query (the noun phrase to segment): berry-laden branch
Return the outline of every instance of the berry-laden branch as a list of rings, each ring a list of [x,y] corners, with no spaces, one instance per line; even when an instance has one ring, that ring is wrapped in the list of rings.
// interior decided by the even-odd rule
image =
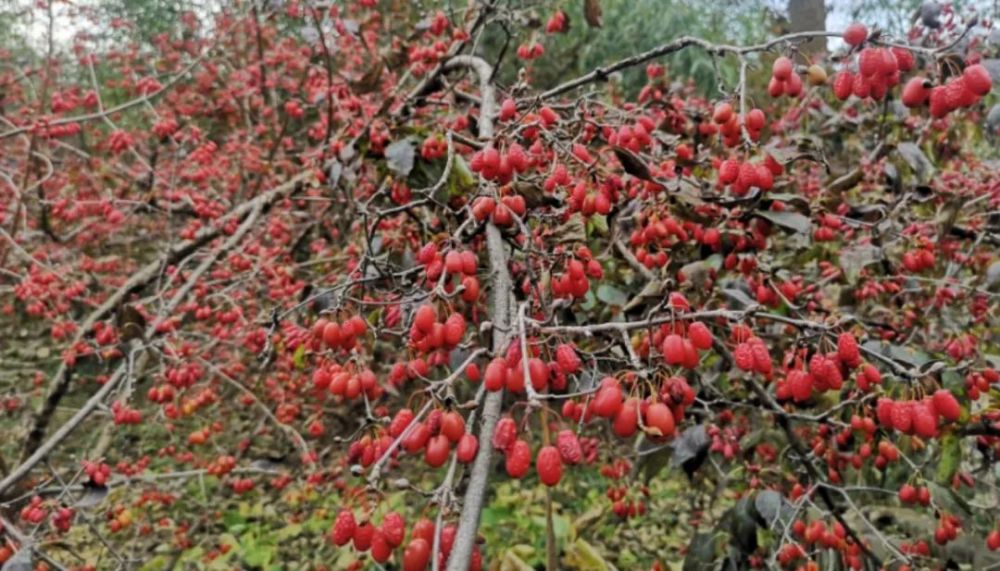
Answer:
[[[46,441],[30,451],[26,443],[25,453],[27,457],[0,482],[0,498],[12,486],[24,477],[82,423],[123,380],[127,380],[130,375],[142,377],[151,352],[142,344],[148,342],[156,332],[159,322],[150,323],[141,336],[131,342],[140,353],[133,366],[131,357],[117,367],[116,371],[86,403]],[[279,196],[280,187],[245,204],[248,211],[240,226],[221,244],[210,252],[190,274],[163,308],[163,315],[171,315],[188,295],[202,277],[222,255],[236,247],[255,226],[268,201]],[[39,438],[43,435],[50,416],[46,416],[37,426]],[[64,394],[65,388],[58,395]],[[62,378],[57,375],[57,381]]]
[[[987,536],[994,524],[976,496],[993,487],[971,463],[998,457],[1000,415],[981,404],[1000,381],[987,352],[996,320],[993,172],[958,135],[979,134],[993,85],[980,60],[997,55],[982,33],[954,24],[909,32],[907,45],[852,24],[834,58],[812,60],[797,44],[832,32],[803,32],[744,47],[684,36],[545,88],[531,87],[552,61],[538,60],[569,29],[565,12],[534,28],[540,3],[471,3],[427,13],[421,3],[357,0],[320,7],[291,1],[268,13],[223,8],[214,24],[186,14],[173,30],[126,53],[113,43],[65,67],[51,51],[37,79],[0,67],[2,129],[36,128],[0,143],[0,313],[4,318],[0,417],[32,427],[27,441],[6,443],[1,452],[23,458],[0,474],[3,510],[22,510],[16,527],[54,558],[83,566],[90,555],[124,565],[156,552],[176,563],[252,564],[253,555],[299,567],[339,566],[474,571],[522,556],[510,545],[546,541],[526,565],[571,568],[590,542],[588,525],[577,525],[578,544],[559,545],[554,504],[638,530],[658,514],[683,508],[663,487],[683,483],[706,537],[730,536],[727,552],[741,566],[809,569],[830,559],[850,568],[936,563],[926,538],[944,546],[958,534]],[[656,58],[684,51],[736,67],[738,82],[707,93]],[[275,506],[253,516],[255,525],[296,536],[249,552],[228,542],[233,512],[245,505]],[[627,561],[619,535],[601,539],[603,556],[618,567],[664,568],[665,539],[641,533],[644,548]],[[933,539],[860,511],[859,505],[895,502],[938,523]],[[532,528],[480,523],[484,513],[502,514],[510,492],[546,501],[532,508]],[[953,514],[931,479],[985,513]],[[603,92],[596,84],[640,63],[646,70]],[[290,451],[304,455],[308,468],[274,468]],[[763,513],[777,501],[795,513],[779,522]],[[585,2],[587,25],[602,21],[598,0]],[[200,65],[174,76],[206,47],[217,39]],[[772,70],[765,94],[755,74],[765,62]],[[21,544],[0,545],[0,564]],[[607,494],[578,493],[600,481]],[[766,525],[768,542],[749,544]],[[1000,549],[999,529],[985,544]],[[80,434],[101,421],[100,435]]]
[[[485,501],[492,464],[493,448],[490,443],[499,418],[503,402],[504,390],[487,393],[482,410],[482,422],[478,437],[480,445],[469,475],[457,532],[447,566],[448,571],[464,571],[468,569],[478,531],[481,511]],[[507,251],[499,229],[492,222],[486,225],[486,244],[492,277],[492,302],[490,310],[493,353],[499,354],[506,349],[512,335],[514,322],[513,285],[509,272]],[[480,92],[479,133],[481,140],[490,141],[494,137],[493,124],[497,111],[495,89],[491,82],[493,74],[491,66],[483,59],[472,56],[456,56],[447,62],[446,69],[468,67],[478,76]]]

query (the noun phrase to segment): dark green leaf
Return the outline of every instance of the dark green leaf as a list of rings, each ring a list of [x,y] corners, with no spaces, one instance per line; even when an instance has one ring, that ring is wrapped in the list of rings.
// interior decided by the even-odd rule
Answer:
[[[755,214],[782,228],[801,234],[808,234],[811,228],[811,222],[809,218],[799,213],[790,211],[760,211]]]

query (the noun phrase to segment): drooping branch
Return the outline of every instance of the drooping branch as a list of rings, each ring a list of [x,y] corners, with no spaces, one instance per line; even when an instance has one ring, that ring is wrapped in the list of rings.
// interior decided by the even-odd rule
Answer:
[[[163,268],[173,265],[197,252],[222,234],[226,221],[235,219],[239,220],[250,216],[253,212],[265,210],[295,189],[297,185],[312,176],[312,171],[306,170],[284,183],[236,207],[213,226],[202,230],[196,237],[178,244],[161,257],[145,265],[95,309],[82,321],[69,347],[78,345],[98,322],[110,316],[129,295],[147,286],[159,277]],[[22,449],[21,462],[26,462],[37,450],[43,440],[52,416],[70,386],[74,366],[61,360],[59,367],[53,376],[41,405],[34,413],[29,431]]]
[[[111,378],[62,426],[48,439],[30,452],[25,448],[26,456],[18,467],[12,470],[0,483],[0,497],[12,486],[25,476],[84,421],[104,400],[119,383],[133,374],[141,375],[149,358],[149,351],[143,349],[138,340],[133,340],[132,344],[140,353],[133,366],[128,360],[120,364]],[[193,270],[184,283],[165,305],[163,309],[164,316],[172,314],[188,296],[198,281],[215,263],[225,253],[233,249],[255,225],[267,201],[259,199],[268,195],[263,195],[257,200],[248,202],[250,211],[235,232],[216,248]],[[41,439],[51,417],[51,413],[45,417],[35,419],[41,422],[36,438]],[[156,331],[158,325],[155,321],[147,326],[141,339],[149,339]],[[56,376],[57,384],[63,378]],[[65,387],[59,394],[65,394]],[[66,375],[67,383],[70,376]]]

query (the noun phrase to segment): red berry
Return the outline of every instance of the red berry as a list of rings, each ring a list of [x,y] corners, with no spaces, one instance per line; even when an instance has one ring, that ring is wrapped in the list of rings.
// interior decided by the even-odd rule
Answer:
[[[691,323],[688,329],[688,336],[694,346],[700,350],[706,350],[712,348],[713,337],[711,332],[705,324],[699,321],[696,321]]]
[[[389,426],[389,435],[394,438],[396,438],[402,434],[406,428],[413,421],[414,417],[412,410],[408,408],[404,408],[399,410],[394,417]]]
[[[615,416],[612,424],[612,428],[615,434],[620,437],[625,438],[632,436],[637,429],[638,423],[639,408],[640,404],[637,398],[633,397],[626,400]]]
[[[450,274],[459,274],[463,272],[463,265],[461,253],[456,250],[449,250],[445,256],[445,269]]]
[[[500,390],[506,385],[507,379],[507,373],[508,369],[504,359],[497,357],[490,362],[487,366],[484,375],[484,385],[487,391],[496,391]]]
[[[338,323],[334,322],[330,322],[324,327],[323,336],[324,343],[331,348],[339,347],[341,342],[341,329]]]
[[[455,411],[450,411],[443,414],[441,418],[441,433],[447,437],[453,443],[458,442],[465,434],[465,421],[461,414]]]
[[[432,437],[428,440],[425,451],[425,461],[430,467],[435,468],[442,466],[447,460],[450,447],[449,439],[442,434]]]
[[[932,438],[937,436],[937,432],[938,416],[935,410],[926,402],[917,402],[912,405],[912,429],[915,434],[925,438]]]
[[[898,494],[901,502],[906,503],[912,503],[918,500],[918,493],[916,488],[911,485],[907,483],[903,485],[900,489]]]
[[[667,437],[672,435],[675,430],[675,423],[673,415],[669,407],[661,402],[657,402],[649,406],[645,414],[645,423],[648,428],[659,430],[660,435]]]
[[[925,104],[930,95],[930,85],[926,78],[920,77],[914,77],[907,82],[903,89],[901,97],[901,102],[907,107],[912,108]]]
[[[909,433],[913,427],[913,403],[908,401],[894,403],[892,410],[892,425],[895,430],[904,433]]]
[[[380,529],[375,529],[371,542],[371,553],[372,559],[378,563],[384,563],[391,557],[393,546],[390,545],[385,536],[384,532]]]
[[[933,406],[938,413],[948,421],[953,422],[958,421],[961,415],[961,408],[959,403],[953,394],[949,391],[945,389],[939,389],[933,394],[932,398]]]
[[[788,375],[786,382],[794,400],[798,403],[808,401],[811,396],[813,390],[814,384],[812,375],[804,371],[796,370],[792,370]]]
[[[773,77],[781,81],[786,81],[792,76],[793,70],[793,64],[792,60],[785,56],[780,56],[773,62],[772,71]]]
[[[562,464],[560,454],[556,447],[552,446],[545,446],[539,450],[536,461],[536,470],[542,483],[550,487],[558,484],[561,478],[562,472]]]
[[[731,104],[727,102],[723,102],[716,105],[713,114],[713,121],[717,124],[724,124],[730,121],[733,116],[733,108]]]
[[[1000,549],[1000,530],[993,530],[987,535],[986,544],[989,550],[994,551]]]
[[[983,96],[989,94],[992,88],[992,80],[988,70],[982,64],[975,64],[965,68],[962,75],[963,81],[967,89],[976,95]]]
[[[462,314],[458,313],[452,313],[445,322],[443,334],[446,345],[451,346],[459,345],[466,331],[466,321]]]
[[[564,429],[559,432],[556,439],[556,445],[561,457],[562,461],[568,464],[578,464],[583,458],[583,454],[581,445],[577,436],[572,430]]]
[[[678,334],[674,333],[667,336],[662,343],[661,350],[668,365],[680,365],[684,360],[684,347],[683,338]]]
[[[867,27],[860,23],[853,23],[846,27],[843,33],[843,38],[844,42],[853,47],[860,45],[867,39],[868,33]]]
[[[469,434],[464,434],[459,441],[456,447],[456,452],[457,460],[464,464],[470,463],[475,457],[478,451],[478,441],[475,435]]]
[[[426,539],[420,538],[412,539],[404,551],[403,560],[403,571],[422,571],[426,568],[430,558],[431,545]]]
[[[621,407],[622,403],[622,392],[619,384],[617,380],[611,377],[607,377],[602,382],[601,388],[597,391],[594,399],[591,404],[591,409],[595,415],[607,418],[613,417]]]
[[[853,367],[860,363],[860,351],[856,339],[853,334],[844,331],[838,338],[838,356],[841,361],[846,364]]]
[[[394,548],[402,544],[405,534],[405,520],[398,512],[389,512],[383,519],[381,526],[381,530],[386,542]]]
[[[492,439],[492,444],[494,448],[503,451],[507,450],[515,441],[517,433],[516,425],[513,419],[509,417],[504,417],[497,422]]]
[[[331,533],[331,539],[334,544],[338,546],[344,546],[353,539],[357,527],[355,519],[352,511],[345,509],[339,512],[335,520]]]
[[[765,126],[766,120],[764,113],[762,110],[755,108],[748,113],[746,119],[746,127],[752,131],[760,131]]]
[[[852,93],[855,80],[854,76],[850,71],[844,70],[836,74],[833,83],[833,90],[835,97],[839,100],[843,101],[849,98]]]
[[[355,549],[360,552],[366,552],[371,546],[375,532],[375,528],[369,521],[357,526],[353,539],[353,545]]]
[[[561,371],[565,374],[573,374],[580,371],[581,361],[572,345],[568,344],[560,344],[556,349],[556,361]]]
[[[895,402],[887,398],[881,398],[877,400],[876,409],[876,416],[879,422],[879,424],[886,428],[893,428],[893,412],[895,408]]]
[[[437,317],[436,312],[433,306],[425,304],[420,306],[416,312],[414,319],[414,326],[421,332],[426,334],[431,332],[435,323],[437,322]]]
[[[505,467],[508,475],[513,478],[519,479],[527,473],[530,467],[531,461],[531,454],[530,447],[526,441],[517,439],[506,453]]]
[[[733,352],[733,356],[736,366],[740,369],[748,372],[754,370],[754,365],[755,361],[752,347],[747,343],[740,343]]]

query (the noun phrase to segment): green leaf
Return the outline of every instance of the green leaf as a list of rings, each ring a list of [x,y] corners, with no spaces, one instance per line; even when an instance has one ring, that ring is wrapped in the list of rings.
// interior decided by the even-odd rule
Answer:
[[[881,249],[875,246],[870,245],[860,245],[843,248],[840,252],[840,264],[847,278],[848,283],[855,283],[860,272],[864,267],[877,262],[882,253]]]
[[[595,234],[604,235],[608,233],[608,227],[606,217],[603,215],[593,215],[587,221],[587,234],[591,235]]]
[[[962,454],[960,439],[954,433],[948,433],[940,439],[941,454],[937,464],[937,468],[936,477],[937,481],[943,485],[950,485],[952,478],[958,469],[961,462]]]
[[[597,299],[607,304],[622,307],[628,302],[628,297],[626,293],[608,284],[601,284],[598,288],[596,294]]]
[[[902,362],[914,367],[919,367],[929,362],[931,358],[925,354],[909,347],[903,347],[874,340],[863,343],[864,348],[881,354],[894,360]]]
[[[282,541],[299,536],[303,530],[303,526],[300,524],[291,524],[278,530],[274,534],[274,538],[280,541]]]
[[[456,153],[453,159],[452,169],[450,173],[447,185],[449,197],[464,196],[476,188],[476,179],[464,160],[461,156]]]
[[[306,367],[305,354],[306,356],[306,349],[304,344],[300,344],[297,348],[293,355],[293,362],[296,368],[301,370]]]
[[[800,234],[809,234],[811,227],[811,222],[809,218],[799,213],[790,211],[766,211],[760,211],[755,214],[765,219],[776,225]]]

